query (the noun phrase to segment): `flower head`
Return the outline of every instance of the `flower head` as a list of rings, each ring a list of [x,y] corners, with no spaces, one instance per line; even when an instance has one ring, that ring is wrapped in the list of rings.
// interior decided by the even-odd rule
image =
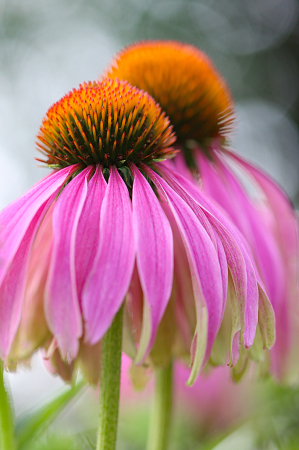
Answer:
[[[298,222],[290,202],[278,186],[264,173],[244,160],[228,149],[228,142],[218,138],[227,136],[232,123],[233,103],[227,86],[207,56],[192,46],[168,41],[152,41],[129,46],[118,55],[108,72],[109,76],[128,80],[133,84],[146,90],[159,102],[171,119],[178,137],[178,146],[182,151],[173,161],[173,167],[198,187],[198,195],[206,194],[221,206],[245,238],[254,259],[260,281],[272,304],[276,314],[277,341],[271,353],[270,368],[281,379],[293,379],[299,376],[299,359],[294,357],[294,346],[298,338],[298,282],[297,278],[298,266]],[[251,187],[248,191],[248,179],[251,180]]]
[[[188,45],[173,41],[149,41],[131,45],[117,55],[112,65],[105,74],[109,77],[127,80],[133,85],[147,92],[155,98],[169,117],[175,129],[180,144],[188,140],[196,140],[203,143],[217,137],[225,138],[232,126],[234,105],[230,92],[225,82],[209,57],[194,46]]]
[[[43,121],[38,137],[38,147],[47,157],[46,164],[60,169],[77,163],[86,166],[100,164],[107,168],[112,164],[117,167],[121,167],[129,163],[150,162],[161,159],[165,159],[173,154],[171,146],[175,140],[169,121],[154,100],[146,93],[126,83],[108,79],[99,84],[95,82],[84,84],[78,89],[74,89],[51,107]]]
[[[91,381],[98,381],[100,342],[121,306],[125,302],[125,350],[138,363],[165,364],[174,356],[189,358],[192,366],[189,382],[193,382],[210,357],[215,341],[221,330],[225,308],[229,310],[231,336],[222,357],[233,366],[237,364],[241,348],[247,353],[254,342],[258,326],[256,347],[261,351],[274,343],[272,308],[263,290],[251,252],[243,237],[227,217],[186,179],[159,160],[173,155],[172,146],[174,139],[169,122],[150,96],[125,82],[106,80],[101,83],[87,83],[65,96],[48,111],[38,136],[39,146],[47,156],[46,163],[56,168],[20,198],[3,210],[0,215],[0,355],[9,364],[27,358],[39,347],[45,348],[53,366],[65,377],[70,377],[74,366],[79,363]]]

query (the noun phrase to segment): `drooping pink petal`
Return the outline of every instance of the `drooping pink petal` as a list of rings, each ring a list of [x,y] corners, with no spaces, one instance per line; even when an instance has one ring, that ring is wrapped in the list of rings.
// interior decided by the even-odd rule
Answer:
[[[292,255],[292,260],[298,263],[298,221],[294,209],[291,204],[290,201],[278,185],[261,170],[257,168],[239,156],[232,152],[229,152],[229,156],[242,165],[255,179],[260,186],[266,197],[269,205],[276,219],[275,224],[276,224],[278,237],[286,260]]]
[[[275,302],[273,305],[275,309],[277,337],[275,345],[272,351],[272,363],[274,371],[280,379],[291,379],[298,371],[296,360],[294,354],[293,343],[297,342],[299,337],[298,326],[298,297],[299,293],[298,278],[298,247],[299,243],[298,232],[298,220],[294,210],[288,198],[275,182],[262,171],[251,164],[239,156],[232,152],[228,152],[229,157],[242,166],[256,181],[264,194],[272,219],[270,229],[278,244],[283,267],[282,271],[285,281],[285,290],[283,294],[281,302]]]
[[[176,315],[178,331],[183,339],[186,355],[189,355],[193,337],[195,334],[197,322],[195,301],[190,268],[186,251],[179,229],[174,219],[170,208],[167,202],[163,201],[163,197],[161,195],[160,200],[164,210],[171,221],[174,245],[174,290]]]
[[[140,341],[142,331],[143,313],[143,293],[138,272],[136,260],[131,280],[131,282],[126,298],[126,305],[124,313],[123,343],[123,351],[133,359],[135,359],[137,352],[136,347],[136,343]]]
[[[267,291],[273,305],[281,301],[284,287],[283,270],[284,272],[282,261],[278,251],[277,244],[273,236],[269,231],[268,225],[264,222],[262,214],[252,202],[237,178],[222,160],[222,158],[215,153],[214,155],[216,162],[218,185],[216,188],[215,177],[212,179],[213,191],[212,196],[228,213],[245,237],[251,248],[260,274],[266,286]],[[204,187],[207,180],[204,170],[202,176]],[[208,176],[209,180],[211,177],[211,171],[216,173],[214,170],[210,169]],[[201,166],[209,164],[206,162]]]
[[[138,363],[146,357],[153,345],[157,329],[164,313],[171,294],[173,275],[173,241],[171,227],[161,207],[157,198],[149,184],[144,177],[133,164],[131,167],[134,177],[132,200],[133,210],[133,226],[136,245],[136,254],[138,270],[145,298],[149,308],[149,317],[144,317],[144,320],[149,320],[148,324],[143,326],[143,330],[148,330],[142,334],[139,347],[135,362]]]
[[[85,200],[87,191],[87,181],[92,169],[91,167],[85,169],[79,174],[66,186],[60,195],[55,206],[53,217],[53,243],[51,260],[46,288],[45,299],[45,312],[48,324],[51,331],[57,340],[63,358],[70,360],[76,357],[78,350],[78,340],[82,334],[82,324],[77,292],[75,273],[75,247],[77,227],[78,223]]]
[[[5,273],[0,286],[0,353],[1,359],[5,360],[10,350],[11,345],[17,331],[19,325],[25,288],[26,276],[28,268],[30,250],[34,236],[41,219],[44,214],[45,207],[41,207],[31,222],[19,246],[11,263]]]
[[[223,212],[214,204],[192,183],[187,180],[179,174],[163,167],[163,174],[171,185],[175,184],[175,188],[198,216],[200,219],[199,209],[204,213],[219,235],[225,251],[228,264],[230,269],[234,284],[240,309],[240,327],[242,331],[245,347],[250,347],[254,340],[256,327],[258,319],[258,288],[257,281],[251,257],[245,241],[241,234]]]
[[[222,317],[223,301],[222,280],[221,271],[216,250],[208,234],[194,213],[185,201],[159,176],[149,169],[146,169],[146,171],[167,200],[172,211],[173,216],[179,228],[185,247],[188,256],[193,284],[198,318],[198,322],[194,344],[196,347],[194,360],[189,382],[192,383],[198,374],[203,364],[209,356],[215,338],[220,326]]]
[[[39,182],[21,197],[2,210],[0,214],[0,283],[5,275],[5,272],[15,255],[20,244],[30,224],[39,210],[47,201],[50,198],[57,193],[68,177],[77,169],[77,165],[63,169],[48,176]]]
[[[26,288],[22,304],[22,310],[20,322],[8,356],[8,361],[16,361],[26,359],[51,335],[47,325],[44,313],[44,291],[50,262],[52,243],[52,219],[55,202],[53,202],[42,221],[35,237],[30,254],[30,257],[26,282]]]
[[[116,169],[112,165],[108,185],[102,205],[100,223],[100,239],[98,252],[96,256],[92,271],[83,290],[82,299],[82,306],[86,329],[85,340],[93,344],[100,340],[111,324],[125,297],[128,290],[134,265],[135,250],[132,223],[132,207],[128,189]]]
[[[100,228],[100,218],[101,208],[107,184],[102,173],[101,167],[97,166],[95,173],[89,181],[87,187],[87,193],[86,198],[78,224],[76,236],[75,261],[76,267],[76,278],[79,302],[81,304],[82,289],[92,268],[97,250],[98,249]]]
[[[194,181],[192,173],[189,169],[186,163],[183,151],[182,151],[178,153],[174,159],[175,160],[171,160],[175,166],[177,171],[190,181]],[[170,160],[165,160],[167,161],[163,162],[163,166],[166,162],[170,163]],[[168,166],[166,167],[169,167],[169,163]]]
[[[235,199],[230,191],[229,186],[226,185],[226,181],[223,173],[217,169],[217,163],[211,163],[202,152],[196,152],[196,160],[199,169],[203,192],[207,194],[211,198],[217,202],[217,204],[221,206],[241,232],[248,237],[250,234],[250,224],[248,221],[246,216],[240,208],[241,205],[238,202],[238,198]]]
[[[226,303],[228,284],[228,266],[225,251],[223,245],[219,236],[215,233],[216,238],[217,242],[218,260],[220,265],[222,281],[222,290],[223,294],[222,307],[222,311],[221,320],[222,320],[224,313]]]
[[[14,338],[19,325],[25,289],[30,253],[33,241],[40,224],[43,218],[57,194],[67,178],[76,170],[77,166],[74,166],[50,175],[45,178],[20,198],[4,209],[0,214],[0,318],[0,350],[1,356],[4,360],[10,351],[10,347]]]

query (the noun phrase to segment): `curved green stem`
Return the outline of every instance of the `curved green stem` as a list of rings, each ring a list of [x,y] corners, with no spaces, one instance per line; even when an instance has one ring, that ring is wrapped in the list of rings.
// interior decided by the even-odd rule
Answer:
[[[119,404],[120,381],[121,365],[122,336],[123,322],[123,305],[115,317],[110,328],[102,339],[101,350],[101,368],[100,391],[100,422],[98,432],[97,450],[115,450],[116,446],[118,420]]]
[[[147,450],[167,450],[168,446],[170,432],[172,411],[172,388],[173,366],[172,362],[165,368],[161,368],[156,371],[156,382],[154,402],[152,411],[148,441]]]
[[[3,363],[0,359],[0,436],[1,450],[13,450],[16,448],[15,444],[14,433],[13,416],[9,396],[5,388],[4,381],[3,367]]]

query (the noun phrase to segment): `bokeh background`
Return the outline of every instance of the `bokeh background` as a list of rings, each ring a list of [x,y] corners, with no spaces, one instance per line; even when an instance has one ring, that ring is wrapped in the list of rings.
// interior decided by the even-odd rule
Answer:
[[[48,172],[46,168],[37,168],[35,138],[43,116],[52,103],[81,82],[97,78],[117,51],[136,40],[151,39],[173,39],[194,44],[207,52],[228,82],[236,102],[236,122],[231,146],[271,174],[285,189],[295,204],[299,205],[299,4],[297,0],[109,0],[0,0],[0,209],[18,196]],[[298,429],[299,396],[297,390],[278,388],[268,384],[265,388],[269,394],[264,415],[259,421],[263,426],[259,427],[248,424],[236,430],[215,448],[219,450],[239,448],[284,449],[299,448],[295,436]],[[31,371],[25,369],[8,376],[15,403],[16,416],[21,418],[30,410],[39,406],[63,385],[60,380],[47,374],[38,355],[33,361]],[[88,392],[64,413],[52,428],[74,433],[93,428],[96,422],[91,412],[95,411],[94,395]],[[133,440],[137,439],[135,449],[144,448],[136,436],[148,421],[145,413],[144,422],[131,430],[124,417],[123,435],[123,448],[133,448]],[[200,448],[195,439],[187,442],[183,436],[174,449]],[[91,448],[88,440],[78,448]]]

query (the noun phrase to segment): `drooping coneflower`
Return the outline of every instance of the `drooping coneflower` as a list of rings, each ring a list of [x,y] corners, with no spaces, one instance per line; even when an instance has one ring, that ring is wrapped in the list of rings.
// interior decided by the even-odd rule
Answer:
[[[247,242],[228,218],[187,180],[160,161],[175,155],[173,147],[175,139],[168,119],[149,95],[125,82],[107,79],[101,83],[87,83],[72,91],[51,107],[44,118],[38,137],[38,145],[44,156],[43,163],[55,169],[20,198],[4,209],[0,215],[0,356],[8,365],[29,357],[38,347],[45,347],[57,370],[67,378],[71,376],[74,362],[79,360],[92,382],[98,381],[100,341],[109,328],[121,306],[125,301],[124,340],[126,349],[138,363],[146,360],[162,366],[174,355],[188,356],[191,347],[191,373],[189,382],[193,382],[202,367],[210,356],[213,344],[221,326],[228,297],[229,305],[231,364],[236,365],[240,348],[249,349],[253,344],[262,350],[273,344],[273,315]]]
[[[152,95],[169,117],[177,136],[176,147],[182,150],[173,161],[177,171],[199,186],[201,191],[192,189],[193,198],[198,200],[203,193],[207,194],[223,208],[245,238],[250,248],[264,287],[276,313],[276,325],[277,341],[271,353],[271,368],[280,379],[291,379],[299,376],[298,357],[294,357],[294,345],[297,341],[299,319],[297,274],[298,270],[298,228],[295,213],[288,199],[278,186],[263,172],[238,156],[228,148],[229,136],[233,123],[234,104],[227,85],[208,57],[203,52],[192,46],[172,41],[149,41],[131,45],[119,53],[105,75],[111,77],[125,80]],[[184,187],[190,194],[190,186]]]

